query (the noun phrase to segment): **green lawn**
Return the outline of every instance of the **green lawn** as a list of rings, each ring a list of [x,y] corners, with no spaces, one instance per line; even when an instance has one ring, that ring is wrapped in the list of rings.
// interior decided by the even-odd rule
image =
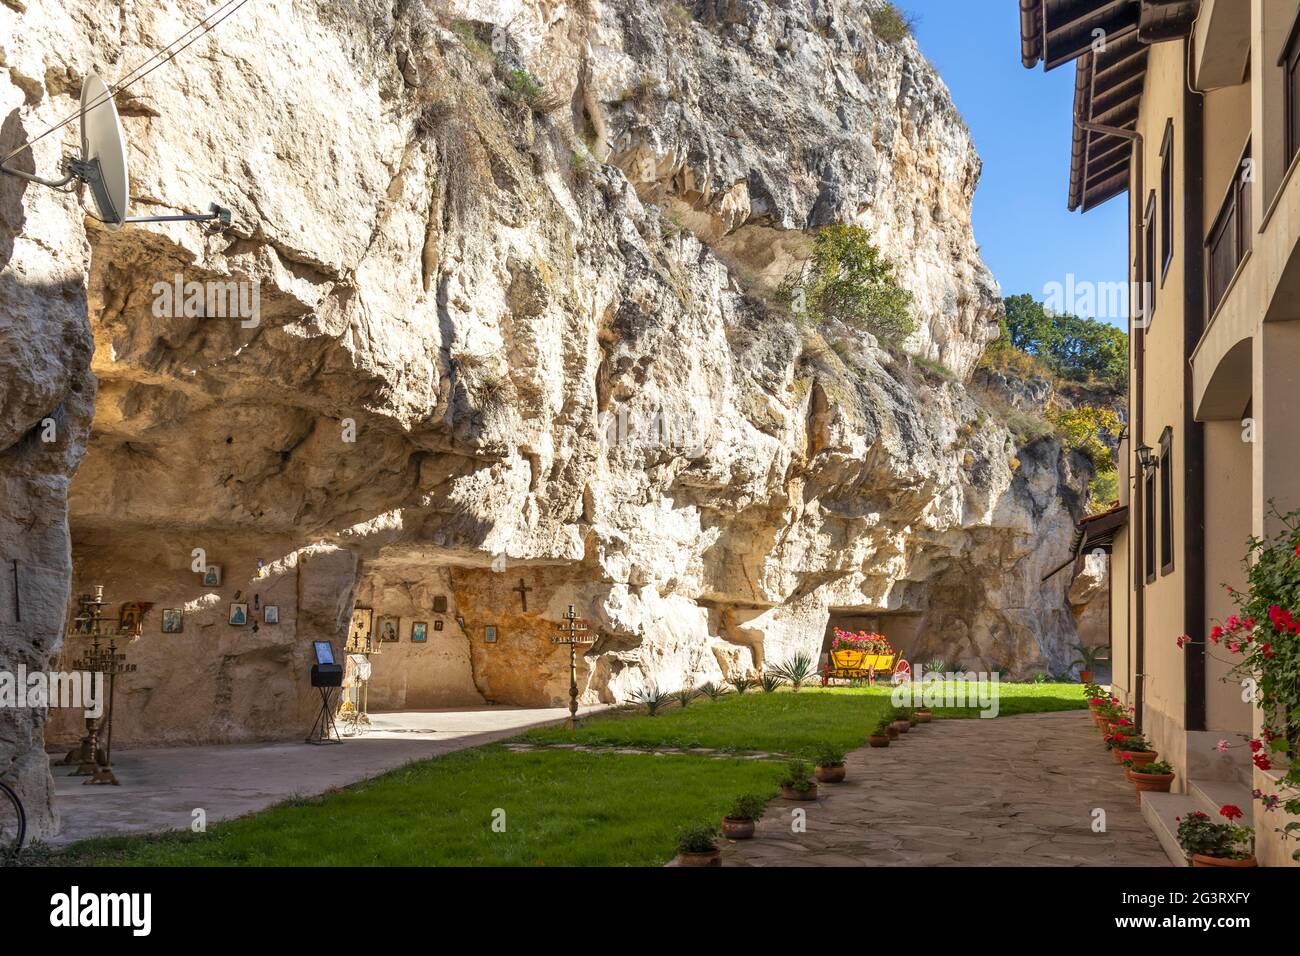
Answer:
[[[586,753],[557,748],[514,753],[497,744],[419,762],[357,785],[310,799],[292,801],[245,818],[210,826],[207,833],[97,839],[78,843],[44,861],[57,865],[222,866],[443,865],[658,865],[673,856],[676,830],[686,825],[717,821],[739,794],[774,795],[782,766],[774,761],[688,755]],[[645,747],[704,747],[736,751],[761,750],[812,756],[824,745],[848,751],[863,745],[867,733],[890,706],[888,689],[808,688],[796,693],[729,695],[715,702],[700,700],[653,718],[631,711],[591,718],[573,735],[559,727],[534,730],[521,738],[535,743],[568,742]],[[999,685],[1001,714],[1086,707],[1079,684]],[[937,711],[942,717],[970,717],[978,711],[970,708]],[[494,812],[504,810],[505,832],[493,830]]]
[[[889,688],[815,688],[766,694],[752,690],[743,694],[729,694],[714,702],[701,697],[684,709],[676,706],[652,718],[639,711],[625,711],[590,718],[572,735],[562,727],[539,728],[524,735],[523,739],[536,743],[572,742],[630,747],[703,747],[731,751],[764,751],[813,757],[822,746],[851,750],[864,745],[866,735],[891,708]],[[999,715],[1087,708],[1080,684],[998,684]],[[978,708],[935,708],[936,717],[977,717]]]
[[[718,822],[736,796],[747,793],[774,796],[781,766],[765,761],[674,756],[596,754],[557,750],[516,754],[492,745],[424,761],[349,788],[314,799],[294,801],[245,818],[210,826],[207,833],[89,840],[76,844],[49,862],[70,865],[191,866],[367,866],[659,865],[675,855],[675,832],[686,824]],[[505,832],[493,831],[494,811],[505,810]]]

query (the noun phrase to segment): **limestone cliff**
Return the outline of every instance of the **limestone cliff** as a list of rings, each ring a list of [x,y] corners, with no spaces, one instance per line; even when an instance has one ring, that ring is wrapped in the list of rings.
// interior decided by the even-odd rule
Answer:
[[[821,648],[829,622],[869,620],[917,660],[936,655],[1021,672],[1065,669],[1074,630],[1063,579],[1040,580],[1067,552],[1082,468],[1049,437],[1021,450],[961,385],[996,329],[998,292],[974,245],[969,212],[980,163],[944,86],[909,38],[887,43],[873,32],[871,0],[639,2],[251,0],[215,32],[117,98],[130,143],[135,211],[171,212],[219,201],[235,211],[226,233],[182,224],[103,230],[71,196],[0,180],[0,543],[20,570],[21,622],[0,574],[0,666],[57,653],[69,596],[102,582],[113,600],[154,604],[130,653],[140,670],[121,684],[115,739],[122,744],[296,736],[311,717],[305,678],[311,639],[342,641],[354,604],[399,619],[401,642],[376,661],[375,693],[384,707],[424,707],[477,702],[558,703],[568,694],[567,657],[549,642],[562,610],[573,603],[598,634],[578,677],[586,700],[620,700],[647,683],[703,682]],[[9,0],[0,9],[0,112],[6,151],[72,111],[85,74],[116,78],[203,14],[199,3]],[[915,296],[919,326],[907,349],[949,367],[951,378],[861,337],[804,332],[764,303],[773,285],[807,248],[809,229],[835,221],[868,227]],[[39,831],[51,826],[49,780],[39,753],[45,716],[0,714],[0,773],[15,767]],[[159,300],[179,280],[254,284],[256,321],[191,314]],[[36,144],[32,167],[50,171],[75,140],[73,126]],[[256,629],[227,624],[229,604],[279,609]],[[221,586],[206,586],[190,567],[195,547],[225,568]],[[75,740],[76,714],[63,713],[48,742]],[[161,609],[184,610],[183,633],[160,633]],[[409,640],[413,620],[431,624],[425,647]],[[46,417],[59,421],[57,442],[39,441]]]

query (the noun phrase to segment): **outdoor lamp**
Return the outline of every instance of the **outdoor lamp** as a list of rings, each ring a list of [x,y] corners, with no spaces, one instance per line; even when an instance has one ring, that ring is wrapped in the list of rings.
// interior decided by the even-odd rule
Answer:
[[[1135,449],[1138,462],[1144,473],[1156,468],[1158,463],[1150,446],[1144,444]]]

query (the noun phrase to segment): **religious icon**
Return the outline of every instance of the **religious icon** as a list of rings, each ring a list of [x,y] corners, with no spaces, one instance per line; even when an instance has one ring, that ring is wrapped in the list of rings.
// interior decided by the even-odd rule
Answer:
[[[248,622],[248,607],[247,603],[231,603],[228,623],[235,626],[245,626]]]
[[[497,642],[497,627],[492,625],[485,626],[485,641],[488,643],[493,643]]]
[[[445,613],[447,609],[447,599],[445,595],[438,595],[433,598],[432,610],[436,613]]]
[[[444,627],[444,622],[441,620],[434,620],[434,631],[442,631]]]
[[[183,629],[183,613],[181,609],[165,609],[162,611],[161,632],[167,634],[178,633],[182,633]]]
[[[279,623],[279,611],[278,606],[272,605],[265,605],[263,612],[263,617],[264,623],[273,625]]]
[[[203,579],[203,587],[220,587],[222,578],[222,569],[220,565],[214,564],[208,564],[204,572]]]
[[[133,636],[139,636],[142,632],[144,614],[152,605],[152,603],[128,602],[121,605],[119,613],[119,632]]]
[[[384,616],[379,618],[378,628],[379,642],[397,642],[399,639],[399,617]]]
[[[372,630],[373,612],[372,608],[364,608],[358,607],[353,610],[351,623],[349,631],[349,643],[355,646],[363,645],[367,642]]]
[[[417,643],[422,643],[427,641],[427,622],[416,621],[412,623],[411,636],[411,641]]]

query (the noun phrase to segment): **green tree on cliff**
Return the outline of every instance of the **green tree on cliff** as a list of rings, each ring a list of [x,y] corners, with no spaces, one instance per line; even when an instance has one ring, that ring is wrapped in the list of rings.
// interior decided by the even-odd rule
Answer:
[[[820,228],[814,237],[812,253],[800,267],[788,274],[778,289],[778,299],[790,308],[797,319],[815,327],[837,321],[850,328],[871,333],[883,342],[898,345],[916,328],[911,313],[912,294],[898,284],[892,265],[870,241],[870,234],[860,226],[836,224]]]

